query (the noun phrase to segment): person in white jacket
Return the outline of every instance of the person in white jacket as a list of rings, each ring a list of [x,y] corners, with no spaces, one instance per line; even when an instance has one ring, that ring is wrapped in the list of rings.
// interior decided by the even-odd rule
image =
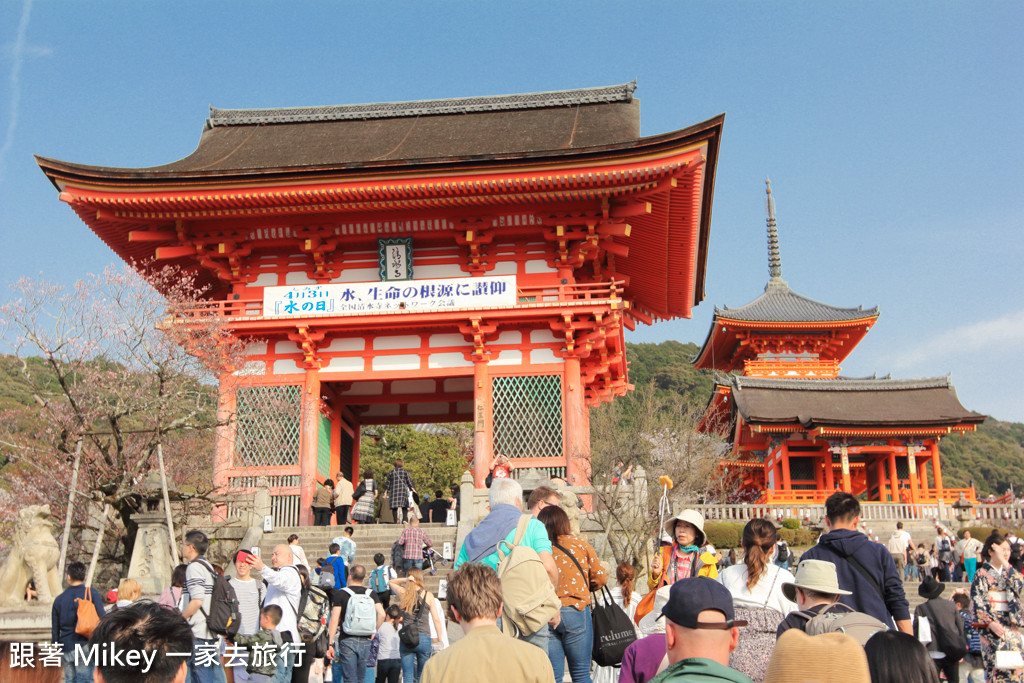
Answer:
[[[252,566],[268,584],[264,605],[278,605],[282,611],[282,617],[277,627],[285,641],[298,645],[301,641],[297,625],[297,615],[301,596],[302,582],[298,569],[294,565],[294,560],[290,545],[280,544],[274,548],[271,558],[271,567],[267,567],[260,557],[251,556],[249,561]],[[295,663],[295,653],[289,650],[288,656],[284,657],[275,677],[275,683],[285,683],[290,680]]]
[[[729,590],[735,605],[741,607],[764,607],[773,609],[780,613],[780,618],[797,609],[796,604],[785,597],[781,584],[795,580],[791,572],[776,565],[773,560],[778,534],[773,524],[768,520],[756,519],[748,522],[743,531],[744,562],[726,568],[719,573],[717,580]]]

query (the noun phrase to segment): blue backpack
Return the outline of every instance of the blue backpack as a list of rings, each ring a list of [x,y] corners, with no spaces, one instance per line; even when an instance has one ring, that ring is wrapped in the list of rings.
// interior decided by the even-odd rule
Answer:
[[[379,594],[383,594],[389,592],[388,579],[388,565],[382,565],[384,566],[378,567],[371,572],[370,582],[370,586],[373,591]]]

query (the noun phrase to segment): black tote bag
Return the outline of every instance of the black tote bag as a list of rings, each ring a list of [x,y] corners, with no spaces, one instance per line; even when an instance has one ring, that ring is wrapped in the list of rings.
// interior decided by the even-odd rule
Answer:
[[[614,602],[607,587],[601,588],[603,600],[597,600],[597,593],[593,594],[592,607],[592,620],[594,636],[592,654],[593,660],[600,666],[619,666],[626,650],[637,638],[633,623],[624,610]]]

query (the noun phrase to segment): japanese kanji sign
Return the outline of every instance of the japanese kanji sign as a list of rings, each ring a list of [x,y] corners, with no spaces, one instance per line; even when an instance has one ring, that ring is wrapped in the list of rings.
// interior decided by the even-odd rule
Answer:
[[[378,258],[380,273],[381,282],[396,281],[405,281],[413,279],[412,256],[412,238],[378,238]]]
[[[391,311],[431,311],[453,309],[474,309],[514,306],[517,301],[516,276],[493,276],[404,281],[395,283],[374,282],[264,287],[263,315],[269,317],[291,317],[337,315],[355,315]]]

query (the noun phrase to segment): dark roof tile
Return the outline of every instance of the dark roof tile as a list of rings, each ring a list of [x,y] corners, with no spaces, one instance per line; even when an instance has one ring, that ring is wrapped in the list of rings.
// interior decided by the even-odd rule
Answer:
[[[746,305],[736,308],[715,308],[715,318],[761,322],[824,322],[854,320],[878,315],[878,307],[866,310],[862,307],[850,308],[840,308],[816,301],[793,292],[785,282],[778,278],[772,278],[765,287],[765,293]]]

